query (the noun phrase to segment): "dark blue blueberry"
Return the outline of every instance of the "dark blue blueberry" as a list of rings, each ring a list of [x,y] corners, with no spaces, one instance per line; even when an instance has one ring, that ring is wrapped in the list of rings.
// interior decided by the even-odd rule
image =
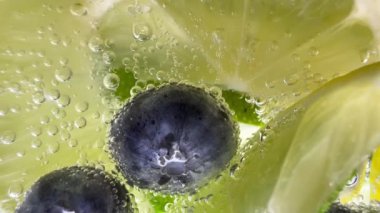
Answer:
[[[38,180],[31,188],[27,194],[25,200],[16,211],[18,213],[69,213],[73,212],[78,213],[125,213],[132,212],[130,201],[126,189],[118,182],[100,170],[89,167],[69,167],[49,173]]]
[[[342,205],[343,204],[336,203],[332,203],[330,207],[326,213],[355,213],[352,211],[347,207]]]
[[[123,174],[131,184],[144,188],[173,193],[190,191],[204,184],[226,167],[236,151],[237,146],[235,126],[227,109],[220,104],[215,98],[202,89],[182,84],[170,84],[157,88],[148,90],[136,96],[122,108],[111,123],[110,138],[110,147],[112,155],[116,160]]]

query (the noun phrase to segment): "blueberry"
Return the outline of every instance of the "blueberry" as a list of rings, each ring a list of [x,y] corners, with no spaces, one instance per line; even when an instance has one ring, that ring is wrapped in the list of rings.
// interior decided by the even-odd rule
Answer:
[[[44,176],[37,181],[31,188],[27,194],[25,200],[16,211],[18,213],[65,213],[69,212],[82,213],[123,213],[132,212],[129,198],[126,189],[118,182],[103,171],[89,167],[76,167],[70,167],[55,171]]]
[[[110,136],[110,150],[124,176],[132,184],[142,188],[146,188],[169,193],[186,192],[191,191],[205,183],[220,173],[227,165],[236,152],[237,146],[235,125],[228,110],[211,95],[202,89],[188,85],[174,83],[145,91],[136,96],[122,108],[111,123]]]
[[[338,202],[333,202],[335,203],[332,203],[326,213],[370,213],[376,213],[380,212],[380,208],[379,207],[376,203],[370,204],[369,205],[364,203],[358,203],[342,204]]]
[[[350,209],[350,208],[339,203],[335,203],[331,204],[331,205],[329,209],[326,213],[357,213],[359,212]]]

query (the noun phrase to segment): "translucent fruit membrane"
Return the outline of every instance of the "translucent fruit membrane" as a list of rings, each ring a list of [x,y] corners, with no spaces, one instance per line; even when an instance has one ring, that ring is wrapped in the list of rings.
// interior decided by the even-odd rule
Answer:
[[[192,194],[169,195],[128,186],[135,211],[142,212],[218,212],[222,209],[227,212],[318,212],[326,203],[336,200],[344,204],[361,203],[376,205],[380,198],[380,154],[376,149],[380,144],[380,73],[379,57],[380,19],[380,5],[378,1],[364,0],[321,1],[317,0],[250,0],[232,1],[201,0],[189,2],[184,0],[129,1],[125,0],[69,0],[61,1],[39,0],[0,0],[0,212],[13,212],[24,199],[25,194],[35,181],[51,171],[75,165],[90,165],[107,171],[124,183],[125,179],[118,171],[108,151],[108,134],[110,121],[127,100],[142,91],[165,82],[181,81],[204,88],[227,102],[240,127],[240,143],[238,152],[226,170],[216,179]]]

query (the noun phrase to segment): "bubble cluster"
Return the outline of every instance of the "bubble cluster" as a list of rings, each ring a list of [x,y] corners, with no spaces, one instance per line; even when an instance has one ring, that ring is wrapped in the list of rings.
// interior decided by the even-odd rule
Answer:
[[[82,16],[87,15],[87,10],[86,6],[81,3],[76,3],[71,6],[70,11],[73,15],[78,16]]]
[[[71,69],[69,68],[60,68],[62,69],[57,69],[55,72],[55,77],[58,81],[63,82],[70,80],[70,77],[71,79],[73,73]]]
[[[0,142],[3,144],[8,145],[13,143],[16,139],[16,133],[10,130],[6,130],[8,131],[2,131],[4,132],[0,133]]]
[[[138,23],[133,25],[133,35],[136,40],[141,41],[146,41],[150,39],[152,35],[152,31],[150,26],[148,24],[144,23]]]
[[[107,74],[103,79],[103,83],[104,87],[110,90],[116,90],[118,87],[120,82],[120,78],[115,74],[113,73],[109,73],[111,74]]]

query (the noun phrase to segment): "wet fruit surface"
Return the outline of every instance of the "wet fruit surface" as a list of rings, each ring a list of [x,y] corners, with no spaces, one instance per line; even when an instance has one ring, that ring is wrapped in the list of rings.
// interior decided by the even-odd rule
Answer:
[[[235,129],[229,114],[224,107],[218,104],[216,99],[201,89],[186,85],[178,84],[170,84],[156,89],[151,89],[138,95],[123,107],[112,123],[110,145],[112,152],[127,179],[139,187],[172,192],[178,192],[187,191],[198,186],[224,169],[236,151],[237,145],[234,134]]]

